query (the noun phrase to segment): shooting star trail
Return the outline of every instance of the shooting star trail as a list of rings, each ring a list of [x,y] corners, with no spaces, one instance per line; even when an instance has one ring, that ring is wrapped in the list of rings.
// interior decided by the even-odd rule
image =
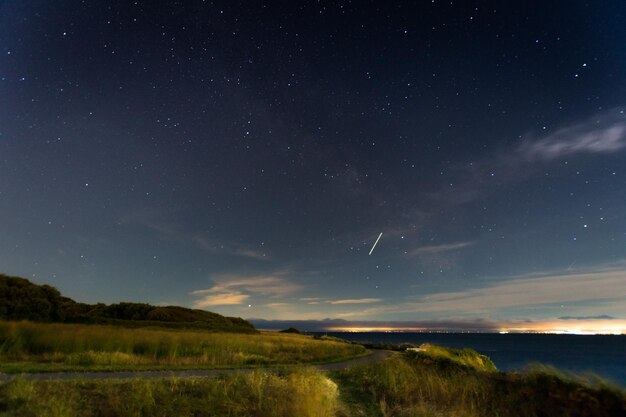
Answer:
[[[383,233],[381,232],[377,239],[376,240],[369,253],[369,255],[371,255],[373,251],[381,237]]]

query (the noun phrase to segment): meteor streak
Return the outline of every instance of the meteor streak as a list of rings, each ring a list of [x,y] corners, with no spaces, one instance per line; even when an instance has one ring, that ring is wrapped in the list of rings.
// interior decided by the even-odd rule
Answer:
[[[381,237],[383,233],[381,232],[376,240],[369,253],[369,255],[371,255],[373,251]]]

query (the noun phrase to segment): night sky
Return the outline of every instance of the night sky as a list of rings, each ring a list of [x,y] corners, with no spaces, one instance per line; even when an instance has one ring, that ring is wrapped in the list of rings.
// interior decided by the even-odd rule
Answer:
[[[57,287],[63,294],[83,302],[133,301],[192,307],[248,318],[303,320],[346,319],[346,325],[483,329],[535,329],[626,332],[626,3],[622,1],[481,2],[295,1],[36,1],[0,1],[0,271]]]

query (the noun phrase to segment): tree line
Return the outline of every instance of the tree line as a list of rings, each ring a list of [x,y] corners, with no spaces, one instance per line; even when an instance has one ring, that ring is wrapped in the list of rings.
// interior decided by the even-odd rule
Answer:
[[[161,307],[143,303],[122,302],[108,305],[103,303],[91,304],[80,303],[62,295],[57,289],[49,285],[37,285],[24,278],[0,274],[0,319],[9,320],[26,320],[40,322],[85,323],[114,324],[132,326],[157,325],[167,327],[191,327],[219,331],[256,332],[255,328],[248,322],[240,318],[223,316],[212,312],[175,306]]]

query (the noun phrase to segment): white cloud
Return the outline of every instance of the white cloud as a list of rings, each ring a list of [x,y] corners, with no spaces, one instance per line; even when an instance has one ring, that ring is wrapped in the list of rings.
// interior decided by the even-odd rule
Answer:
[[[448,244],[436,245],[420,247],[415,249],[408,253],[408,256],[412,257],[417,256],[421,256],[436,255],[461,249],[476,244],[476,242],[472,241],[465,242],[459,242]]]
[[[410,303],[410,307],[413,311],[426,312],[463,312],[491,311],[516,307],[584,301],[615,300],[626,301],[626,270],[620,270],[591,272],[571,274],[524,277],[494,284],[491,286],[463,291],[432,294],[420,298],[414,303]]]
[[[419,262],[425,266],[428,265],[431,267],[442,268],[450,268],[455,267],[457,263],[456,261],[460,251],[465,248],[472,246],[479,242],[474,241],[463,241],[437,245],[423,246],[414,249],[405,254],[405,257],[410,258],[417,258]]]
[[[361,299],[351,299],[331,300],[327,302],[330,304],[336,305],[343,304],[366,304],[382,302],[384,300],[380,298],[363,298]]]
[[[626,267],[616,264],[611,266],[599,267],[594,270],[575,273],[558,273],[534,274],[497,282],[480,288],[475,288],[462,291],[435,293],[393,304],[382,304],[357,310],[337,313],[333,317],[348,319],[360,319],[423,313],[430,315],[434,314],[440,317],[496,317],[501,313],[511,309],[544,306],[556,306],[578,303],[574,310],[568,310],[582,316],[601,315],[611,314],[616,317],[626,316]]]
[[[250,296],[246,294],[244,294],[237,292],[231,293],[221,293],[213,295],[206,295],[201,299],[194,303],[193,307],[199,309],[220,305],[236,305],[243,304],[247,301]]]
[[[525,144],[519,148],[519,152],[528,160],[550,160],[580,153],[612,153],[626,148],[626,116],[623,110],[618,109],[604,113],[580,123],[562,128],[549,135]]]
[[[435,210],[441,210],[444,203],[446,208],[451,204],[463,204],[471,202],[497,190],[505,189],[510,190],[514,184],[526,181],[545,173],[544,164],[552,162],[565,157],[599,155],[604,155],[626,150],[626,114],[624,108],[616,108],[599,113],[588,119],[562,126],[551,133],[544,135],[530,134],[521,144],[498,151],[479,159],[453,167],[449,171],[445,182],[429,193],[425,193],[425,197],[436,203]]]
[[[227,305],[244,304],[252,295],[272,298],[281,297],[294,293],[302,287],[284,278],[285,272],[269,275],[245,276],[239,275],[224,275],[213,278],[214,284],[211,288],[196,290],[189,294],[202,297],[194,303],[194,307],[201,308],[216,305]]]
[[[404,306],[400,307],[399,305],[384,305],[376,307],[372,307],[361,310],[353,310],[351,311],[338,313],[333,316],[343,319],[356,318],[365,318],[378,317],[387,313],[394,313],[401,312],[406,309]]]

